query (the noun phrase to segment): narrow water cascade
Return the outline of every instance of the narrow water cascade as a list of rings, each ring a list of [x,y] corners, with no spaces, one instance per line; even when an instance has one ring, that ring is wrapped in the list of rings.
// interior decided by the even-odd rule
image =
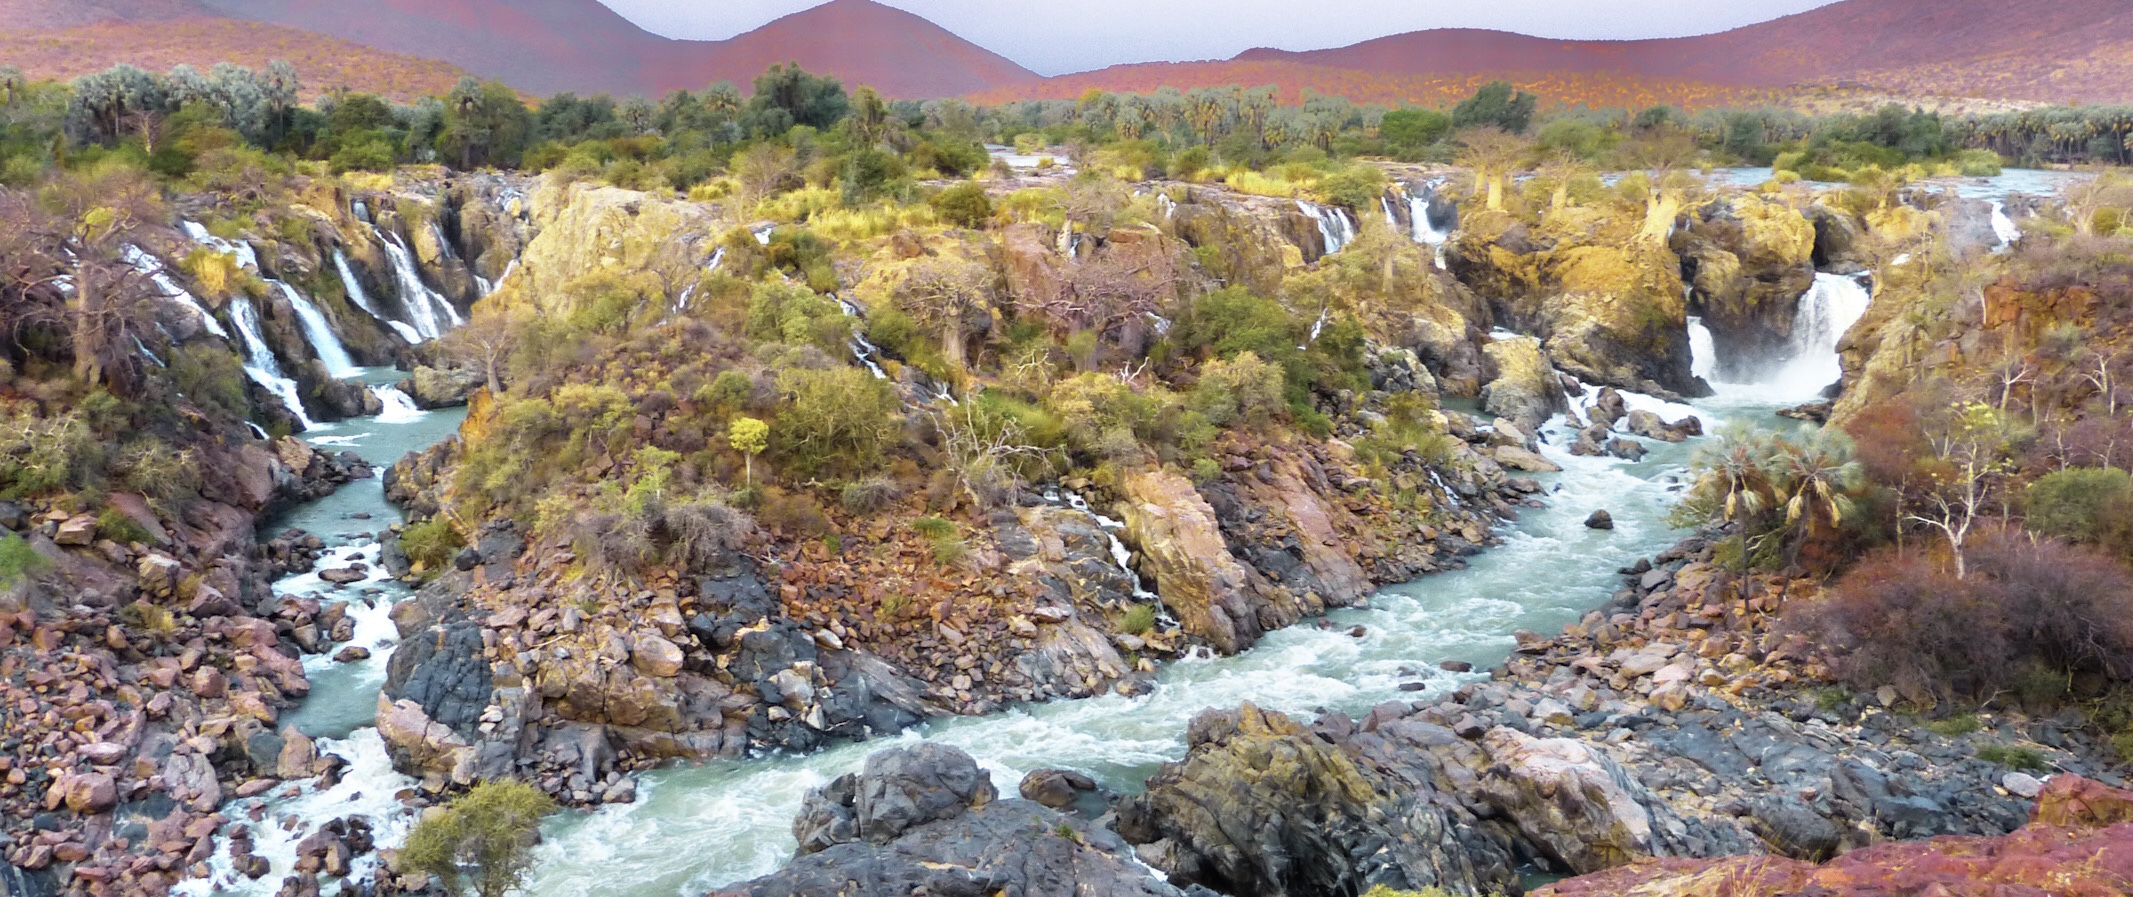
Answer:
[[[2001,247],[2007,247],[2022,239],[2022,231],[2006,212],[2004,201],[1994,199],[1991,203],[1991,225]]]
[[[299,318],[309,342],[330,375],[338,380],[356,376],[361,370],[354,362],[322,311],[312,302],[292,286],[284,282],[274,281]]]
[[[1131,563],[1131,553],[1117,534],[1125,529],[1124,522],[1106,516],[1094,510],[1083,496],[1071,491],[1047,490],[1043,495],[1044,501],[1055,506],[1073,509],[1089,516],[1107,538],[1110,555],[1119,569],[1127,575],[1132,583],[1132,595],[1137,602],[1156,605],[1160,610],[1161,618],[1167,626],[1176,626],[1175,619],[1156,593],[1146,588],[1144,580]]]
[[[377,233],[393,267],[402,307],[410,319],[407,323],[419,338],[411,341],[424,342],[440,338],[451,329],[464,323],[460,313],[447,299],[433,290],[423,281],[412,253],[396,233]]]
[[[887,380],[888,376],[878,361],[880,354],[879,348],[865,337],[863,331],[865,321],[857,305],[845,299],[834,297],[845,315],[853,320],[854,324],[849,347],[855,358],[871,372],[876,379]]]
[[[345,252],[337,248],[334,253],[335,264],[345,291],[350,301],[377,320],[389,326],[410,343],[422,343],[424,339],[420,332],[408,324],[388,318],[380,313],[348,263]]]
[[[1431,246],[1434,250],[1436,266],[1441,270],[1447,267],[1446,250],[1452,234],[1453,223],[1434,219],[1431,210],[1436,194],[1436,183],[1430,183],[1419,190],[1407,189],[1410,224],[1410,236],[1416,242]],[[1388,206],[1388,217],[1392,213]]]
[[[301,400],[301,390],[297,383],[283,373],[278,361],[263,336],[256,308],[248,297],[240,295],[232,298],[229,303],[230,316],[238,329],[246,356],[244,370],[253,380],[273,393],[307,431],[316,426],[306,412]]]
[[[1699,316],[1690,316],[1687,321],[1692,360],[1692,376],[1710,381],[1716,376],[1716,362],[1717,354],[1714,336]]]
[[[1347,211],[1337,207],[1321,207],[1299,199],[1296,204],[1300,212],[1314,220],[1324,242],[1325,255],[1337,254],[1356,238],[1356,224]]]
[[[136,246],[129,244],[122,248],[122,259],[137,271],[150,279],[164,297],[188,308],[197,314],[206,330],[218,337],[229,338],[229,333],[215,317],[191,293],[176,282],[168,273],[161,260]]]

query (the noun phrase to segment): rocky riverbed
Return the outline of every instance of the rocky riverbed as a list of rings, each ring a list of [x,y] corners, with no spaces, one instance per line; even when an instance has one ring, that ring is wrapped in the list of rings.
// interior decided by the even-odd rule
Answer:
[[[1821,880],[1813,864],[1841,855],[1854,868],[1936,854],[1892,844],[1939,836],[1999,837],[2023,828],[2040,793],[2123,785],[2087,734],[2063,720],[1984,717],[1976,727],[1935,725],[1892,707],[1894,696],[1853,697],[1817,684],[1818,667],[1799,644],[1770,626],[1780,607],[1814,598],[1812,585],[1773,577],[1731,578],[1694,540],[1626,571],[1616,602],[1552,638],[1522,633],[1517,653],[1491,676],[1434,701],[1383,704],[1360,717],[1331,712],[1308,722],[1250,706],[1208,711],[1192,722],[1186,758],[1163,766],[1138,794],[1117,795],[1093,821],[1018,800],[962,814],[956,809],[990,803],[989,785],[961,785],[947,798],[928,790],[943,774],[910,770],[968,763],[934,749],[870,757],[866,770],[813,793],[795,827],[804,855],[784,872],[730,889],[731,894],[889,894],[916,882],[942,893],[1071,893],[1075,882],[1132,893],[1171,894],[1201,886],[1228,894],[1325,895],[1358,893],[1373,886],[1444,888],[1454,893],[1519,893],[1532,874],[1607,875],[1612,887],[1663,879],[1682,894],[1694,872],[1731,869],[1775,882]],[[2125,831],[2096,835],[2062,832],[2008,842],[2015,851],[2125,849]],[[1621,868],[1641,859],[1702,860],[1734,856],[1769,857],[1756,866],[1667,863]],[[1047,770],[1024,783],[1024,795],[1056,794],[1067,773]],[[2093,827],[2110,818],[2045,814],[2062,826]],[[1576,880],[1555,887],[1560,894],[1619,893]],[[1941,881],[1960,881],[1964,865],[1940,863]],[[1161,878],[1137,870],[1119,840]]]

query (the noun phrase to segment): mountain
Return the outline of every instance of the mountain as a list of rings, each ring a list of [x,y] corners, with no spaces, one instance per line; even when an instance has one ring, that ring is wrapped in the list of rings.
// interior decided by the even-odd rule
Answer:
[[[105,22],[134,22],[157,21],[213,15],[199,0],[58,0],[0,0],[0,36],[10,36],[28,32],[64,29]]]
[[[277,58],[293,62],[310,96],[340,86],[405,102],[448,92],[467,72],[439,61],[381,51],[352,42],[281,26],[207,16],[166,18],[99,17],[73,27],[19,33],[0,29],[0,64],[15,65],[33,78],[67,80],[125,62],[161,73],[183,62],[203,71],[224,60],[257,69]]]
[[[344,0],[198,0],[224,15],[303,29],[391,51],[443,60],[534,94],[574,91],[657,96],[675,89],[698,89],[723,80],[745,88],[771,64],[796,61],[811,71],[834,74],[851,86],[868,84],[894,98],[919,98],[961,95],[1037,78],[1034,74],[919,17],[869,0],[837,0],[778,20],[756,30],[725,41],[681,41],[650,34],[595,0],[374,0],[359,7]]]
[[[1250,50],[1228,61],[1124,66],[1053,79],[1023,88],[1024,95],[1071,99],[1090,89],[1143,89],[1156,83],[1180,87],[1276,83],[1292,91],[1345,80],[1374,98],[1413,97],[1417,102],[1453,83],[1490,75],[1516,81],[1554,101],[1609,105],[1608,97],[1649,94],[1689,106],[1735,101],[1747,90],[1847,84],[1901,96],[1953,96],[2040,102],[2133,102],[2133,5],[2121,0],[1847,0],[1826,7],[1713,35],[1637,41],[1563,41],[1494,31],[1442,29],[1389,36],[1342,48],[1308,51]],[[980,96],[997,101],[1015,92],[995,89]]]

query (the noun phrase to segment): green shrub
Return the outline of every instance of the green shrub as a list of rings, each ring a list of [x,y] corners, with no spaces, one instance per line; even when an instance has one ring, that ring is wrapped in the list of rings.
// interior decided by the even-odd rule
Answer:
[[[7,588],[48,568],[49,561],[33,549],[25,540],[10,532],[0,532],[0,588]]]
[[[974,181],[968,181],[942,191],[934,195],[929,202],[943,222],[966,228],[974,228],[981,225],[993,216],[993,207],[983,185]]]
[[[951,522],[937,517],[928,517],[918,519],[912,523],[913,530],[929,539],[936,539],[955,535],[956,531],[955,525]]]
[[[433,573],[442,569],[464,545],[464,540],[443,517],[437,517],[406,526],[401,534],[400,547],[410,560],[420,564]]]
[[[1940,736],[1952,738],[1975,733],[1982,730],[1982,726],[1975,714],[1964,713],[1926,723],[1925,728]]]
[[[498,897],[521,887],[532,862],[532,847],[538,842],[540,819],[558,809],[552,798],[531,785],[514,781],[483,782],[439,811],[425,814],[409,834],[400,858],[404,868],[438,876],[450,892],[463,893],[462,877],[471,878],[474,891],[480,897]]]
[[[149,542],[152,538],[149,532],[129,516],[116,508],[107,508],[99,514],[97,522],[97,533],[100,537],[121,545]]]
[[[2127,471],[2113,468],[2076,468],[2050,473],[2029,486],[2026,495],[2028,523],[2033,530],[2078,542],[2103,545],[2122,552],[2133,545],[2133,477]]]
[[[1153,630],[1157,619],[1157,607],[1152,604],[1142,604],[1129,609],[1120,622],[1120,631],[1137,636],[1144,635]]]
[[[2025,746],[1997,744],[1980,745],[1974,754],[1980,760],[2018,770],[2033,771],[2043,771],[2051,769],[2051,765],[2040,751]]]

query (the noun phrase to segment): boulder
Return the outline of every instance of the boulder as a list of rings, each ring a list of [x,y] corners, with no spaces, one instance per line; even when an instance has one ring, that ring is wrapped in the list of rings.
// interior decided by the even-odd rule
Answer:
[[[1168,470],[1156,469],[1129,476],[1124,484],[1126,541],[1140,551],[1144,573],[1150,576],[1167,605],[1176,613],[1188,633],[1205,639],[1223,654],[1234,654],[1252,645],[1264,631],[1258,610],[1267,603],[1255,574],[1230,553],[1213,509],[1186,478]]]
[[[1048,769],[1034,771],[1025,776],[1018,789],[1021,797],[1055,809],[1060,809],[1073,805],[1081,793],[1095,791],[1096,783],[1086,776],[1069,771]]]
[[[860,773],[845,775],[807,793],[792,829],[803,854],[823,851],[837,845],[861,841],[885,846],[912,828],[956,817],[973,808],[986,805],[999,797],[988,774],[967,753],[950,746],[926,742],[870,755]]]
[[[1482,388],[1483,409],[1491,414],[1509,420],[1527,432],[1538,432],[1553,415],[1568,409],[1568,403],[1553,365],[1538,340],[1527,336],[1496,340],[1483,348],[1498,376]]]
[[[486,385],[486,377],[482,371],[465,368],[438,369],[426,366],[417,366],[406,379],[402,379],[396,387],[411,398],[417,407],[426,410],[463,406],[467,403],[472,394]]]
[[[642,635],[636,641],[631,652],[631,661],[638,671],[647,676],[662,678],[670,678],[679,674],[683,667],[685,656],[679,647],[662,637],[651,635]]]
[[[1670,805],[1652,793],[1595,745],[1572,739],[1541,739],[1501,726],[1488,732],[1481,740],[1492,761],[1479,783],[1481,797],[1554,861],[1581,875],[1628,863],[1638,857],[1684,855],[1688,825]]]
[[[117,804],[118,798],[116,781],[111,775],[103,773],[90,773],[69,776],[61,780],[59,786],[65,807],[78,814],[91,814],[104,812]]]
[[[1515,446],[1498,446],[1493,453],[1495,460],[1502,466],[1507,469],[1533,473],[1552,473],[1561,471],[1562,467],[1550,461],[1539,453]]]
[[[1614,523],[1610,514],[1607,510],[1601,509],[1593,512],[1584,523],[1587,528],[1598,530],[1614,530]]]

